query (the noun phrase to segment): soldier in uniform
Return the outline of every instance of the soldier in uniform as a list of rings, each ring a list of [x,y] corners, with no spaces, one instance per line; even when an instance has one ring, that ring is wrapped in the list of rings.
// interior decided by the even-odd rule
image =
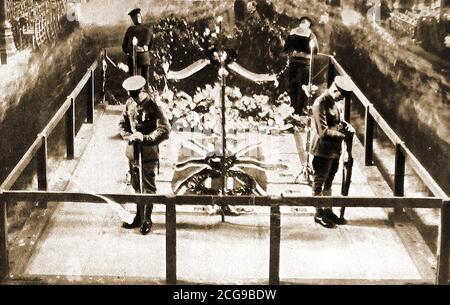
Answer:
[[[342,142],[346,136],[351,135],[354,131],[353,127],[344,121],[341,112],[342,106],[336,103],[352,92],[352,84],[348,78],[338,75],[333,83],[327,91],[317,98],[313,105],[313,114],[314,122],[312,140],[311,153],[314,157],[312,162],[314,173],[312,186],[313,196],[331,196],[333,179],[338,169],[342,146]],[[326,208],[317,208],[315,217],[314,218],[315,222],[327,228],[333,228],[337,224],[342,224],[342,221],[332,212],[332,207]]]
[[[143,89],[147,83],[142,76],[133,76],[125,80],[122,87],[129,92],[130,97],[127,101],[119,126],[122,138],[128,142],[126,153],[129,160],[129,165],[131,176],[131,185],[135,191],[152,194],[156,193],[156,187],[155,180],[156,172],[159,167],[159,150],[158,145],[165,140],[169,138],[170,128],[169,122],[160,106],[154,101],[150,97]],[[128,229],[140,227],[141,233],[145,235],[150,232],[152,224],[151,217],[153,204],[137,205],[137,212],[136,216],[131,224],[123,223],[123,227]],[[136,152],[137,142],[141,148],[142,156],[140,165]],[[140,175],[140,167],[142,171],[142,175]]]
[[[246,2],[243,0],[235,0],[234,4],[234,8],[235,24],[238,28],[241,28],[243,25],[245,21],[247,14]]]
[[[128,55],[128,62],[129,72],[131,76],[136,75],[142,75],[148,83],[149,79],[149,69],[151,62],[149,50],[152,44],[153,33],[151,29],[142,23],[141,8],[136,8],[129,13],[134,25],[129,27],[125,35],[122,46],[123,52]],[[133,53],[133,42],[134,38],[136,45]],[[133,66],[135,62],[136,67]]]
[[[306,105],[307,96],[301,89],[303,85],[307,85],[309,81],[311,55],[310,42],[314,42],[314,54],[317,54],[318,50],[318,45],[317,38],[310,28],[313,24],[312,19],[306,16],[300,18],[298,26],[291,31],[286,42],[285,51],[289,53],[289,93],[291,100],[291,104],[294,108],[296,114],[303,115],[307,114],[304,108]]]

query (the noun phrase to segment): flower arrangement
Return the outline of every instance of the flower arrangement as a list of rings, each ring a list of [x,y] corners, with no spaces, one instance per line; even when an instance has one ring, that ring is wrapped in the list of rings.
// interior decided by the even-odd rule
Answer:
[[[170,70],[180,70],[199,59],[208,58],[214,66],[218,66],[218,48],[225,49],[227,56],[227,63],[235,60],[241,65],[256,73],[277,74],[280,78],[280,87],[273,90],[275,95],[270,98],[277,97],[287,89],[285,71],[288,57],[283,52],[283,41],[287,33],[283,28],[262,18],[253,18],[238,27],[221,29],[217,24],[220,17],[215,20],[212,18],[188,22],[182,18],[168,17],[160,19],[158,23],[153,26],[154,37],[150,52],[154,61],[151,78],[151,82],[157,90],[163,90],[166,86],[173,90],[181,84],[168,83],[165,77],[165,68],[170,66]],[[228,82],[233,86],[239,84],[240,78],[230,74]],[[213,85],[210,77],[203,77],[197,74],[195,78],[207,84]],[[198,85],[204,86],[198,83],[193,87],[188,84],[182,84],[183,90],[191,93]],[[260,89],[261,92],[267,89],[262,85],[252,86],[253,91]]]
[[[286,63],[286,58],[282,56],[282,29],[273,24],[261,19],[250,20],[239,28],[235,28],[232,34],[221,33],[218,26],[210,28],[208,21],[202,22],[189,23],[182,19],[172,18],[163,18],[154,27],[154,41],[151,52],[155,61],[155,67],[162,67],[153,71],[153,83],[158,90],[164,92],[159,96],[171,123],[182,129],[196,129],[200,131],[220,132],[221,124],[221,88],[217,77],[215,82],[211,82],[211,76],[205,77],[205,81],[201,88],[197,87],[193,90],[182,90],[178,84],[170,83],[165,79],[166,71],[169,66],[174,70],[181,69],[201,58],[208,58],[215,67],[220,60],[218,49],[224,49],[228,61],[234,60],[258,73],[274,73],[282,76]],[[290,105],[290,99],[284,87],[276,88],[272,87],[268,88],[263,85],[246,86],[244,95],[236,85],[240,85],[238,77],[230,74],[225,92],[226,122],[228,130],[253,130],[263,132],[270,132],[274,130],[288,130],[294,125],[303,126],[298,117],[293,114],[294,110]],[[253,44],[246,43],[252,37],[264,43],[264,49],[257,41]]]
[[[226,118],[227,130],[255,131],[269,133],[275,130],[279,132],[290,130],[294,125],[303,127],[303,125],[294,113],[294,109],[290,105],[290,99],[287,93],[283,93],[273,103],[267,95],[243,95],[238,87],[226,87],[225,94]],[[176,93],[168,90],[158,97],[171,123],[181,129],[195,129],[202,132],[220,133],[221,123],[221,87],[217,82],[214,86],[208,85],[201,89],[199,87],[193,97],[183,91]]]

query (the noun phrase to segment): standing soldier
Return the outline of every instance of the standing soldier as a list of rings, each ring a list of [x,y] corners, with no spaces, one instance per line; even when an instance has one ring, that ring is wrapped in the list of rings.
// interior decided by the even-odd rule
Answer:
[[[153,33],[151,29],[142,23],[141,8],[136,8],[128,14],[131,18],[134,24],[135,25],[129,27],[125,35],[122,46],[123,52],[128,55],[128,62],[129,72],[131,76],[136,75],[142,75],[148,83],[149,79],[149,69],[151,61],[149,50],[151,46]]]
[[[237,28],[241,28],[244,24],[247,15],[247,11],[246,2],[243,0],[235,0],[234,5],[234,12],[235,24]]]
[[[352,126],[343,120],[342,114],[336,103],[352,92],[352,83],[348,78],[341,76],[337,76],[329,89],[314,102],[313,109],[314,124],[311,153],[314,157],[312,164],[314,171],[314,177],[312,185],[313,196],[332,196],[332,183],[339,166],[339,161],[342,148],[342,141],[348,136],[355,132]],[[315,222],[327,228],[333,228],[337,224],[342,224],[342,220],[334,214],[331,207],[324,208],[317,208],[316,214],[314,218]]]
[[[314,55],[318,53],[318,43],[316,35],[311,31],[312,19],[306,16],[300,18],[299,25],[290,32],[286,42],[285,51],[290,54],[289,61],[289,93],[291,100],[291,104],[294,108],[296,114],[305,115],[308,113],[303,109],[306,105],[307,97],[305,93],[301,89],[303,85],[307,85],[310,77],[311,51],[312,47]]]
[[[159,150],[158,145],[165,140],[169,138],[170,128],[169,123],[161,107],[154,101],[150,97],[143,89],[147,83],[142,76],[133,76],[125,80],[122,87],[129,92],[130,98],[127,100],[123,116],[119,124],[120,130],[120,134],[124,140],[128,141],[126,152],[129,161],[129,165],[131,176],[131,184],[136,192],[140,192],[152,194],[156,193],[156,187],[155,178],[157,169],[159,169]],[[152,224],[151,217],[153,204],[146,204],[144,205],[137,205],[137,212],[136,216],[131,224],[123,223],[123,227],[128,229],[140,227],[141,234],[145,235],[150,232]],[[137,153],[137,149],[141,154]]]

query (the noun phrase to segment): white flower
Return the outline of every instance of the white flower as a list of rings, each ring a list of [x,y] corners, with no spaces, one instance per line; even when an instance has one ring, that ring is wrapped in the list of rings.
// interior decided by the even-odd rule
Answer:
[[[166,100],[170,103],[174,102],[173,101],[174,95],[173,91],[169,90],[166,90],[162,95],[162,99]]]
[[[182,114],[181,110],[178,108],[174,108],[172,111],[173,116],[176,118],[180,118]]]
[[[181,121],[184,128],[188,128],[189,126],[189,124],[185,118],[184,117]]]
[[[226,97],[225,104],[227,109],[229,109],[233,106],[233,102],[232,102],[227,98]]]
[[[162,65],[163,69],[166,75],[169,71],[170,64],[166,61],[164,61]]]
[[[224,51],[221,52],[221,57],[220,58],[221,62],[223,62],[227,59],[227,55],[229,55]]]
[[[278,111],[280,114],[281,115],[285,117],[283,118],[286,118],[295,112],[294,108],[286,104],[283,104],[279,106]]]

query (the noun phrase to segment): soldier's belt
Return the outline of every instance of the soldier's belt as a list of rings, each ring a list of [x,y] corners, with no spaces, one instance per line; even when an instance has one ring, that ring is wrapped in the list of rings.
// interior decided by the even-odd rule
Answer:
[[[303,58],[310,59],[311,55],[307,53],[303,52],[295,51],[294,52],[293,51],[291,55],[292,57]]]
[[[148,52],[148,47],[146,46],[143,47],[137,46],[135,50],[136,50],[137,53],[143,53]]]

